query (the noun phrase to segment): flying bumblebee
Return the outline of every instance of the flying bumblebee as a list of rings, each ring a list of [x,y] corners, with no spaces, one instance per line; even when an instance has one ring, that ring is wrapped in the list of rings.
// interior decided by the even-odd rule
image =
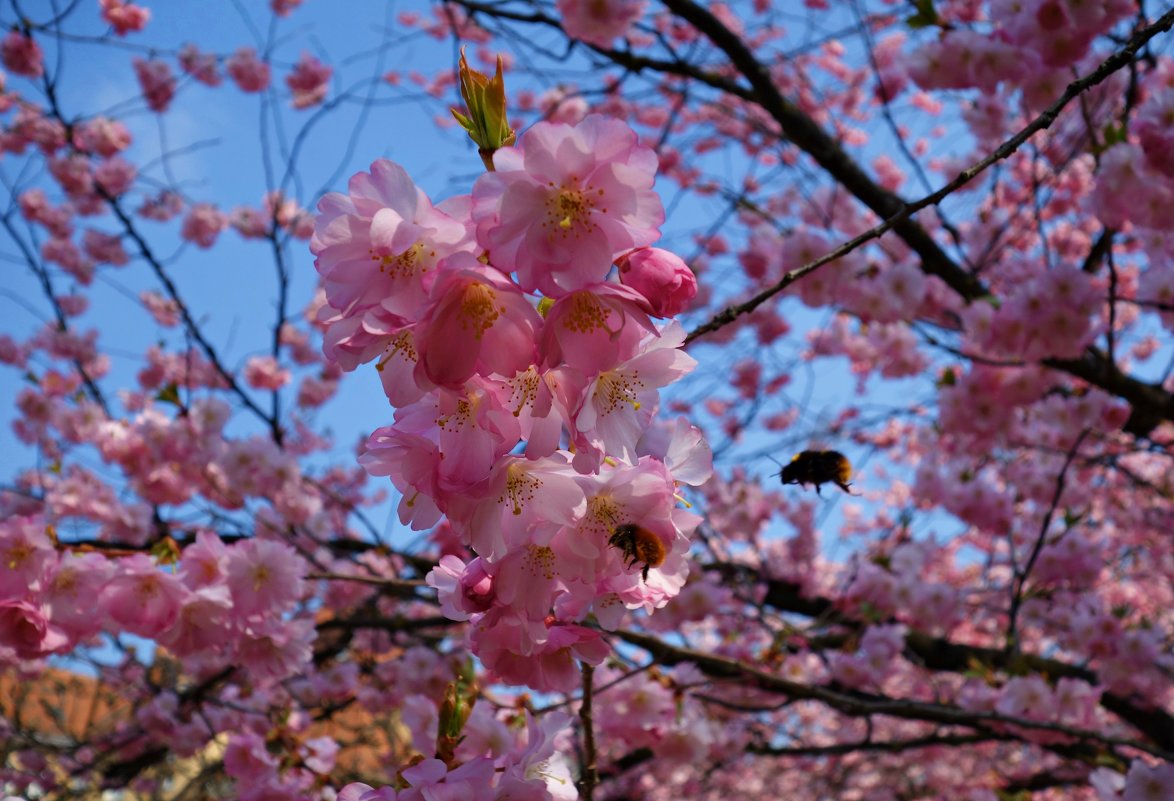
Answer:
[[[846,493],[852,494],[849,481],[852,474],[851,464],[844,455],[836,451],[815,451],[807,450],[796,454],[788,465],[783,466],[779,476],[783,485],[798,484],[804,487],[813,483],[819,495],[822,483],[833,483]]]
[[[627,562],[626,567],[630,568],[637,563],[643,563],[642,578],[647,582],[649,569],[662,565],[666,556],[666,546],[656,534],[640,526],[633,524],[624,524],[616,527],[609,540],[609,545],[619,548]]]

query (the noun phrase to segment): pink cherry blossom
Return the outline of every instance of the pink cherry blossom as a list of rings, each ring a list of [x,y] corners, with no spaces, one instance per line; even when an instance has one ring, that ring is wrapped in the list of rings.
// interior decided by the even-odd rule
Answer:
[[[228,551],[226,566],[226,581],[232,592],[234,614],[244,618],[288,609],[303,593],[303,577],[307,570],[306,562],[287,544],[269,540],[250,539],[238,543]]]
[[[305,766],[316,773],[322,775],[328,775],[334,767],[337,754],[340,748],[339,744],[332,738],[327,736],[309,738],[300,749]]]
[[[163,222],[170,220],[183,211],[183,200],[175,193],[168,190],[163,190],[157,194],[146,198],[137,211],[139,215],[147,219]]]
[[[479,244],[489,252],[490,263],[504,271],[516,271],[523,289],[555,296],[604,280],[615,258],[625,251],[652,244],[659,236],[658,228],[664,218],[663,206],[652,188],[657,162],[654,152],[638,143],[635,133],[623,123],[592,114],[575,126],[541,122],[529,129],[516,147],[499,148],[494,155],[495,171],[481,176],[473,188],[473,214]]]
[[[292,94],[292,104],[295,109],[304,109],[321,103],[329,90],[329,82],[334,70],[308,53],[303,53],[293,71],[286,76],[285,81]]]
[[[269,236],[273,223],[273,215],[256,209],[242,206],[233,209],[229,216],[229,224],[235,229],[246,239],[261,239]]]
[[[678,417],[671,421],[656,420],[644,431],[636,446],[637,456],[649,456],[663,463],[672,475],[675,482],[699,487],[709,481],[713,474],[713,453],[702,431],[683,417]]]
[[[556,6],[562,17],[562,25],[568,36],[602,47],[609,47],[615,38],[625,35],[634,22],[640,18],[644,10],[643,0],[557,0]]]
[[[391,786],[384,787],[377,790],[366,784],[357,782],[353,782],[340,789],[337,796],[338,801],[397,801],[397,791]],[[276,3],[282,0],[275,0]]]
[[[313,620],[299,619],[285,621],[278,619],[271,620],[248,628],[237,640],[234,659],[256,679],[278,681],[305,669],[312,656],[312,643],[316,636]]]
[[[354,370],[358,365],[379,357],[376,368],[388,400],[395,406],[406,406],[420,399],[427,390],[417,385],[415,375],[418,356],[413,325],[379,307],[366,310],[360,316],[344,315],[325,305],[320,321],[325,327],[323,350],[327,358],[346,370]]]
[[[151,13],[149,9],[119,0],[98,0],[102,10],[102,18],[113,27],[117,35],[124,36],[129,32],[142,30],[150,19]]]
[[[53,158],[49,163],[50,172],[65,192],[73,198],[80,198],[93,194],[93,174],[90,161],[81,154],[73,154],[63,158]]]
[[[447,555],[442,557],[438,565],[430,571],[426,579],[428,585],[436,589],[443,613],[451,620],[468,620],[471,615],[488,610],[493,602],[492,579],[484,569],[484,564],[479,556],[467,565],[455,556]]]
[[[505,455],[517,444],[520,431],[517,419],[505,407],[497,386],[489,382],[472,379],[459,391],[439,390],[396,413],[396,428],[402,431],[422,434],[436,443],[441,455],[434,498],[441,499],[452,493],[460,493],[481,482],[489,475],[495,461]]]
[[[507,757],[505,769],[498,781],[498,798],[521,798],[537,794],[550,798],[554,801],[572,801],[579,797],[564,755],[555,753],[557,734],[568,727],[570,718],[565,714],[547,714],[540,721],[527,712],[527,742],[524,749],[518,749]]]
[[[679,348],[686,334],[677,322],[671,322],[655,337],[647,338],[641,351],[626,361],[589,379],[582,388],[579,402],[575,404],[574,422],[577,432],[607,453],[635,462],[637,458],[635,451],[636,444],[657,406],[657,389],[676,380],[693,369],[697,362]]]
[[[36,659],[66,648],[70,643],[69,638],[50,621],[41,607],[29,601],[8,600],[0,600],[0,648],[12,649],[20,659]]]
[[[388,476],[403,495],[398,511],[400,521],[416,530],[426,529],[436,524],[440,518],[441,512],[434,499],[440,495],[439,480],[440,452],[435,442],[417,434],[411,434],[395,427],[383,427],[372,433],[358,460],[371,475]]]
[[[62,123],[32,106],[22,106],[18,110],[17,114],[11,125],[12,135],[21,137],[29,142],[34,143],[46,154],[53,154],[64,146],[67,138],[65,129]]]
[[[40,589],[43,578],[56,559],[56,554],[52,543],[46,534],[44,524],[38,517],[17,517],[0,524],[0,598],[23,598],[31,591]]]
[[[290,371],[282,367],[278,361],[272,356],[258,356],[248,359],[243,372],[246,382],[254,389],[277,390],[289,383],[291,376]]]
[[[103,262],[118,266],[124,266],[129,262],[129,258],[124,249],[120,237],[103,233],[93,229],[87,229],[83,235],[83,247],[87,256],[97,262]]]
[[[247,784],[256,784],[275,775],[278,761],[268,753],[264,739],[254,732],[248,730],[231,735],[224,752],[224,768],[228,775]]]
[[[1091,772],[1089,776],[1089,784],[1095,790],[1100,801],[1119,801],[1121,791],[1124,787],[1125,777],[1121,774],[1107,768],[1101,767]]]
[[[559,527],[576,523],[586,510],[584,490],[564,453],[556,453],[549,456],[531,459],[508,456],[498,460],[485,484],[485,492],[476,497],[458,497],[449,509],[449,517],[457,519],[468,532],[470,543],[483,558],[492,561],[502,558],[511,548],[534,542],[545,544]]]
[[[67,552],[62,555],[55,568],[45,581],[45,586],[40,597],[52,621],[72,637],[81,639],[99,632],[103,622],[92,607],[93,599],[97,597],[114,569],[107,559],[99,554],[78,554]]]
[[[215,55],[208,53],[201,53],[194,44],[188,43],[181,48],[178,55],[178,59],[181,69],[201,83],[213,87],[220,85],[222,79],[217,68],[217,60]]]
[[[536,341],[542,319],[529,301],[511,281],[496,270],[482,265],[469,253],[457,253],[445,260],[442,271],[430,293],[432,303],[422,315],[415,333],[418,355],[416,384],[457,388],[475,374],[487,377],[494,374],[509,377],[531,365],[537,358]]]
[[[544,369],[536,365],[531,366],[500,382],[492,381],[500,387],[499,396],[505,406],[519,422],[520,427],[519,436],[526,441],[525,456],[532,460],[552,455],[558,448],[563,428],[570,418],[565,395],[561,392],[559,371]]]
[[[398,792],[397,801],[456,801],[460,799],[470,801],[492,801],[497,797],[493,785],[495,768],[492,760],[483,758],[471,760],[451,770],[439,759],[426,759],[402,771],[403,776],[410,786]]]
[[[128,129],[122,122],[101,117],[96,117],[78,124],[74,132],[74,143],[78,147],[104,157],[112,156],[124,150],[130,145],[132,138]]]
[[[608,370],[636,354],[644,337],[657,331],[649,316],[651,309],[644,297],[631,288],[611,282],[589,286],[563,295],[548,309],[542,335],[541,347],[548,365],[555,368],[568,367],[585,374]]]
[[[71,219],[72,215],[72,210],[68,205],[56,206],[51,205],[43,190],[36,188],[22,193],[18,198],[21,213],[27,220],[39,223],[44,226],[55,236],[62,238],[68,238],[72,233],[73,227]]]
[[[243,92],[252,93],[261,92],[269,86],[271,74],[269,64],[259,59],[255,49],[250,47],[241,47],[225,61],[225,69],[232,79]]]
[[[453,253],[471,249],[465,225],[433,205],[400,166],[384,159],[371,164],[371,173],[359,173],[351,178],[348,195],[332,193],[321,199],[311,246],[331,307],[344,314],[338,320],[378,307],[390,314],[415,317],[433,281],[439,260]]]
[[[272,10],[277,16],[284,17],[289,16],[294,10],[300,6],[303,0],[270,0],[270,6]]]
[[[579,684],[580,677],[575,662],[576,657],[591,664],[599,664],[611,651],[600,632],[576,625],[551,625],[545,641],[528,653],[518,650],[524,639],[521,628],[516,625],[477,629],[472,633],[474,650],[496,678],[506,683],[525,685],[542,692],[570,692]]]
[[[175,576],[161,571],[151,558],[140,554],[121,560],[117,565],[117,571],[104,588],[100,598],[101,608],[110,618],[127,631],[146,637],[156,637],[174,625],[189,591]]]
[[[496,599],[501,605],[533,622],[544,621],[557,596],[567,592],[566,584],[557,565],[558,557],[551,547],[530,543],[510,550],[493,565]]]
[[[223,584],[201,587],[186,597],[174,625],[166,632],[158,637],[158,642],[177,656],[204,655],[223,650],[227,645],[225,633],[231,619],[233,599],[228,588]]]
[[[220,233],[228,224],[228,217],[209,203],[201,203],[192,206],[184,220],[181,231],[182,237],[202,248],[209,248],[214,244]]]
[[[146,60],[135,58],[132,63],[145,100],[152,111],[161,113],[167,110],[175,94],[177,83],[167,63],[156,59]]]
[[[178,324],[180,320],[180,312],[178,303],[157,293],[146,291],[140,293],[139,299],[158,324],[167,327],[172,327]]]
[[[585,99],[571,88],[562,86],[557,86],[543,93],[537,100],[538,107],[543,110],[543,119],[552,122],[574,125],[582,121],[589,111],[589,106]]]
[[[107,194],[113,196],[122,195],[130,189],[137,174],[137,171],[133,164],[120,157],[116,156],[101,161],[93,170],[94,183]]]
[[[30,37],[14,30],[7,33],[0,42],[0,58],[8,70],[15,74],[34,78],[42,75],[44,70],[42,50],[38,44]]]
[[[1126,775],[1122,801],[1158,801],[1169,798],[1174,791],[1174,763],[1165,763],[1153,766],[1146,765],[1142,760],[1135,760]]]

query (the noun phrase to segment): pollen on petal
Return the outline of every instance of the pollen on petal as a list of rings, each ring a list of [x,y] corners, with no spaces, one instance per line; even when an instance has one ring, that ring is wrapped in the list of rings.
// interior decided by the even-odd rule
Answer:
[[[548,546],[540,546],[532,544],[527,546],[527,551],[523,558],[522,569],[535,577],[541,577],[552,581],[555,576],[555,552]]]
[[[644,388],[644,384],[639,379],[637,374],[614,371],[608,371],[599,376],[596,395],[597,403],[600,414],[605,415],[609,414],[626,404],[631,406],[633,410],[639,410],[641,404],[636,398],[638,393]]]
[[[388,362],[397,355],[402,355],[405,361],[416,362],[418,358],[411,331],[402,331],[392,338],[385,351],[386,355],[376,363],[376,369],[382,372]]]
[[[379,271],[386,274],[392,278],[411,278],[419,272],[426,272],[428,268],[421,256],[426,248],[423,242],[417,242],[399,254],[381,254],[374,248],[369,249],[370,258],[379,264]]]
[[[542,486],[542,481],[531,474],[524,467],[515,464],[510,466],[507,471],[506,485],[502,494],[497,501],[502,504],[509,503],[512,507],[512,514],[520,515],[524,506],[535,499]]]

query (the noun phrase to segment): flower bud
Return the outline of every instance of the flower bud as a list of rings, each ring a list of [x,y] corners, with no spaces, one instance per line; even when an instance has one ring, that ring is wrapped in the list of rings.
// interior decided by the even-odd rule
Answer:
[[[462,50],[459,61],[459,73],[460,91],[468,112],[467,116],[452,108],[452,114],[478,146],[480,155],[488,170],[493,171],[492,153],[501,147],[512,145],[516,140],[515,132],[509,126],[503,75],[503,63],[500,55],[497,60],[496,73],[492,79],[484,74],[470,68]]]
[[[683,260],[671,252],[659,248],[645,247],[628,253],[618,261],[620,282],[637,291],[647,299],[655,315],[662,317],[671,317],[684,311],[697,294],[697,278]]]

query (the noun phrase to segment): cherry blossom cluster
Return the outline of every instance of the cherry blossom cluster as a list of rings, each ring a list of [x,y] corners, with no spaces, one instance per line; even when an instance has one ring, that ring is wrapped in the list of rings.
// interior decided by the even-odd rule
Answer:
[[[33,660],[89,643],[103,631],[128,633],[155,640],[186,661],[194,672],[235,663],[245,667],[259,683],[289,676],[307,663],[315,634],[312,619],[286,616],[302,598],[307,564],[289,545],[269,539],[246,539],[227,547],[219,538],[202,532],[184,551],[174,572],[162,572],[154,559],[142,553],[113,560],[99,552],[78,552],[59,548],[42,516],[10,517],[0,525],[0,651],[10,648],[18,659]]]
[[[590,613],[606,629],[617,627],[625,609],[658,609],[682,589],[690,534],[699,518],[677,506],[678,483],[697,484],[709,477],[709,453],[698,431],[685,424],[653,425],[659,389],[685,374],[695,363],[679,349],[684,335],[678,322],[653,323],[681,312],[693,297],[696,283],[681,259],[651,246],[664,213],[652,185],[657,160],[626,125],[594,115],[575,126],[539,122],[518,145],[495,153],[494,170],[478,179],[471,194],[433,205],[400,166],[384,160],[352,178],[348,195],[332,194],[322,201],[312,244],[326,294],[326,353],[346,370],[375,359],[388,400],[397,407],[394,424],[373,432],[360,459],[370,473],[389,476],[401,495],[399,518],[417,530],[436,526],[444,515],[476,556],[470,563],[449,555],[431,575],[447,616],[470,621],[472,649],[497,679],[542,690],[569,690],[578,683],[573,656],[597,664],[608,651],[598,630],[580,625]],[[656,541],[621,547],[612,539],[620,526],[638,526]]]
[[[352,783],[342,788],[336,797],[342,801],[426,801],[437,798],[459,798],[474,801],[505,801],[512,798],[534,798],[546,801],[575,801],[579,796],[564,754],[555,750],[567,728],[570,716],[556,712],[537,719],[529,715],[525,716],[526,736],[524,740],[511,733],[501,721],[490,715],[468,720],[468,742],[463,751],[470,755],[454,767],[437,758],[424,759],[402,769],[400,788],[386,786],[376,789],[364,783]],[[431,743],[420,743],[420,751],[431,752]]]
[[[1093,3],[1073,2],[1067,0],[1007,1],[991,2],[988,31],[983,32],[960,26],[947,29],[939,40],[920,47],[909,56],[907,64],[909,75],[924,88],[960,88],[977,87],[992,92],[1001,81],[1024,85],[1039,82],[1041,74],[1058,73],[1085,57],[1096,38],[1133,13],[1133,5],[1127,0]],[[951,7],[946,13],[960,16],[959,22],[974,22],[964,18],[966,11]]]
[[[187,42],[177,52],[177,62],[181,71],[200,83],[210,87],[222,84],[221,68],[243,93],[260,93],[269,89],[272,79],[272,66],[259,56],[255,48],[244,46],[227,56],[201,52],[196,45]],[[322,104],[328,92],[333,69],[306,51],[285,78],[293,108],[299,110]],[[167,111],[175,96],[179,83],[170,63],[161,57],[153,55],[148,58],[133,58],[132,64],[144,99],[151,110],[158,113]],[[0,43],[0,59],[8,69],[17,74],[34,77],[44,74],[43,52],[34,39],[25,33],[12,30]],[[99,0],[102,18],[118,37],[143,30],[150,21],[150,9],[122,0]],[[300,4],[300,0],[271,0],[271,7],[278,16],[286,16]]]
[[[33,146],[45,153],[48,171],[66,198],[63,203],[53,204],[42,188],[31,188],[16,198],[23,218],[42,227],[49,237],[39,245],[43,259],[60,267],[81,284],[89,285],[99,264],[123,267],[130,261],[121,237],[89,226],[78,235],[75,217],[96,217],[105,211],[107,197],[122,201],[137,184],[137,169],[122,155],[131,144],[131,135],[124,123],[99,116],[75,122],[68,137],[63,123],[51,114],[14,94],[0,96],[0,112],[15,110],[15,118],[0,134],[0,150],[18,154]],[[194,203],[187,207],[179,235],[202,248],[212,247],[223,229],[232,227],[245,238],[264,238],[276,230],[304,240],[312,235],[312,217],[294,201],[275,191],[266,193],[258,207],[240,206],[226,214],[209,203]],[[186,203],[177,193],[166,190],[144,200],[136,211],[147,220],[167,221],[184,212]],[[7,68],[35,76],[34,65],[20,60],[30,58],[34,41],[14,32],[7,35],[2,55]],[[313,94],[319,90],[304,82],[298,92]]]

